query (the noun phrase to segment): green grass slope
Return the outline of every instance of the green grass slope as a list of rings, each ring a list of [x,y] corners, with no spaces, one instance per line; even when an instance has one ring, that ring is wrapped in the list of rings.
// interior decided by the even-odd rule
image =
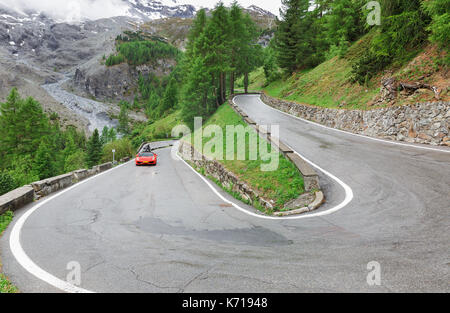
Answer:
[[[237,160],[236,143],[234,148],[235,154],[234,160],[218,160],[226,168],[236,175],[247,184],[255,189],[263,198],[275,201],[274,210],[279,212],[288,201],[295,199],[304,193],[304,185],[303,178],[293,163],[292,163],[279,153],[279,165],[277,170],[265,172],[261,170],[261,164],[269,161],[263,159],[259,153],[256,160],[249,160],[249,143],[247,134],[246,147],[246,160]],[[223,104],[217,111],[207,122],[204,127],[211,125],[217,125],[223,130],[223,149],[225,155],[227,150],[234,147],[227,147],[225,130],[227,125],[241,125],[245,127],[248,126],[243,120],[228,104]],[[203,138],[203,146],[212,139],[210,138]],[[264,211],[261,206],[254,205],[259,209]],[[258,140],[262,140],[258,135]],[[187,137],[183,140],[189,140]],[[257,132],[252,129],[255,134]]]
[[[413,83],[420,82],[434,86],[441,90],[441,101],[450,101],[448,68],[442,63],[446,56],[445,52],[430,44],[405,53],[401,60],[395,60],[388,69],[376,75],[364,85],[360,85],[352,81],[352,65],[354,61],[366,53],[373,34],[368,34],[352,45],[343,57],[336,56],[309,70],[298,72],[287,78],[273,82],[267,86],[263,69],[261,68],[251,73],[249,90],[265,91],[270,96],[321,107],[351,109],[368,109],[393,105],[401,105],[419,102],[436,101],[434,94],[431,90],[421,89],[412,94],[400,93],[395,101],[387,102],[377,102],[380,98],[381,82],[384,78],[393,77],[399,81]],[[238,81],[238,87],[242,87],[242,81]]]

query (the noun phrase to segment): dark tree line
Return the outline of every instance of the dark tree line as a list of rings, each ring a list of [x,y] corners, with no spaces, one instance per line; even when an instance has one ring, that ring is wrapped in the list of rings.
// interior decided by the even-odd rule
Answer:
[[[171,45],[167,43],[159,41],[149,41],[139,37],[135,38],[140,40],[138,41],[134,41],[126,37],[128,40],[123,42],[119,41],[116,42],[117,48],[117,54],[113,54],[108,57],[104,63],[108,66],[112,66],[126,62],[131,65],[136,66],[153,62],[162,58],[177,58],[179,54],[179,50]]]
[[[281,18],[278,22],[275,34],[274,45],[275,56],[279,67],[289,74],[299,70],[315,67],[329,57],[337,55],[343,56],[351,43],[369,32],[373,33],[369,49],[366,54],[354,62],[353,69],[353,76],[355,81],[362,83],[384,68],[395,60],[407,59],[428,38],[448,50],[450,29],[450,0],[431,0],[427,1],[413,0],[380,0],[381,8],[381,26],[372,26],[367,23],[367,17],[372,11],[366,7],[368,0],[317,0],[312,2],[308,0],[282,0]]]
[[[116,130],[104,128],[101,137],[97,129],[88,140],[84,134],[71,125],[62,130],[59,124],[57,115],[53,114],[49,116],[44,112],[40,103],[30,97],[25,99],[21,98],[18,91],[14,87],[4,103],[0,103],[0,128],[2,132],[0,139],[0,195],[19,187],[33,182],[99,164],[105,155],[104,146],[116,142]],[[119,147],[124,144],[118,143]]]

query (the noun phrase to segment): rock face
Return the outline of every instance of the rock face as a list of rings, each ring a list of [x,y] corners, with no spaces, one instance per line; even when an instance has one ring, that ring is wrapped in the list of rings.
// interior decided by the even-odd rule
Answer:
[[[83,69],[78,68],[75,72],[72,83],[74,87],[85,93],[91,97],[101,100],[109,101],[114,99],[114,101],[121,100],[131,101],[134,97],[135,92],[137,88],[137,82],[139,75],[146,76],[152,74],[158,77],[168,76],[176,65],[175,60],[162,59],[151,65],[144,65],[132,67],[125,63],[109,67],[98,65]]]
[[[121,64],[113,67],[101,67],[96,72],[92,73],[78,69],[76,70],[73,81],[73,85],[89,95],[98,99],[123,99],[130,94],[131,89],[135,84],[135,80],[131,68],[126,64]]]
[[[334,128],[372,137],[415,143],[428,144],[436,146],[450,146],[449,134],[450,132],[450,102],[434,102],[418,103],[406,106],[397,106],[366,111],[360,110],[348,110],[325,108],[310,106],[271,97],[263,93],[260,99],[265,103],[284,112]]]

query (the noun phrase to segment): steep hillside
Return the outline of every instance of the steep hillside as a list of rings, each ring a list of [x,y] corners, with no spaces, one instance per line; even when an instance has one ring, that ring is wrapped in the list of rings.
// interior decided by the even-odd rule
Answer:
[[[352,66],[356,60],[366,53],[366,47],[372,38],[372,34],[368,34],[351,46],[347,53],[343,57],[336,56],[324,62],[312,69],[297,72],[287,78],[277,80],[267,85],[265,76],[262,68],[252,73],[250,77],[251,84],[249,89],[266,91],[271,96],[318,106],[341,108],[359,108],[363,109],[430,101],[450,101],[449,71],[444,61],[447,53],[431,44],[424,45],[412,53],[408,60],[396,62],[385,70],[379,73],[362,85],[352,80]]]

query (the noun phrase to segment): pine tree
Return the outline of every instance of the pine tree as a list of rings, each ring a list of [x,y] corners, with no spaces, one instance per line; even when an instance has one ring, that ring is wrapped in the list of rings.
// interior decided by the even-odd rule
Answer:
[[[242,35],[244,39],[244,44],[239,54],[239,60],[238,66],[240,71],[244,76],[244,85],[245,93],[248,93],[249,79],[249,73],[259,67],[263,65],[263,51],[261,46],[256,42],[259,36],[258,31],[255,24],[248,13],[242,19],[245,31]]]
[[[201,116],[205,117],[213,112],[212,107],[215,106],[216,99],[213,92],[214,87],[211,83],[210,75],[205,69],[204,60],[200,55],[192,60],[192,64],[183,89],[182,106],[182,115],[184,120],[191,128],[193,127],[194,117]]]
[[[55,162],[52,156],[52,152],[51,148],[44,138],[40,144],[33,162],[33,171],[41,180],[55,176],[57,172],[55,168]]]
[[[102,145],[104,145],[110,141],[109,138],[109,130],[108,126],[104,126],[100,139],[100,143],[101,141]]]
[[[127,136],[130,132],[129,118],[128,114],[128,110],[127,106],[123,105],[121,105],[119,117],[119,124],[118,131],[123,134]]]
[[[277,23],[278,27],[274,37],[275,47],[277,54],[277,60],[280,68],[284,69],[289,73],[293,73],[298,68],[297,59],[299,52],[299,45],[302,37],[301,30],[298,25],[302,19],[304,19],[309,8],[309,1],[305,0],[282,0],[282,9],[280,10],[281,18]]]
[[[206,35],[206,28],[209,23],[204,10],[200,10],[197,15],[194,21],[194,25],[190,31],[186,54],[182,62],[182,69],[185,82],[182,89],[181,106],[183,118],[186,123],[192,128],[194,117],[199,116],[206,116],[213,112],[217,98],[213,96],[216,89],[214,76],[210,71],[206,62],[206,56],[210,51],[209,41]]]
[[[234,89],[235,81],[237,73],[241,69],[239,68],[241,61],[241,54],[246,44],[245,39],[247,39],[243,35],[246,31],[243,20],[242,10],[236,1],[231,5],[230,15],[231,43],[230,63],[231,68],[230,77],[230,93],[234,95]]]
[[[17,146],[18,146],[20,139],[20,122],[18,119],[18,114],[17,114],[20,109],[22,102],[23,102],[16,88],[13,88],[11,92],[7,98],[6,102],[0,104],[0,128],[2,132],[0,139],[0,165],[5,166],[6,155],[9,153],[14,153]]]
[[[167,85],[159,110],[160,108],[160,114],[158,115],[162,116],[168,111],[176,107],[178,99],[177,92],[177,84],[176,80],[172,77],[169,81],[168,85]]]
[[[109,142],[115,141],[117,137],[117,134],[115,129],[114,128],[110,128],[109,132],[108,137]]]
[[[433,19],[427,29],[431,32],[430,40],[438,44],[447,51],[447,63],[448,61],[448,53],[450,45],[450,0],[431,0],[429,1],[423,1],[422,6],[423,10]]]
[[[231,35],[230,30],[230,20],[228,11],[221,1],[215,8],[212,13],[212,16],[208,22],[205,30],[204,45],[203,47],[207,47],[205,57],[205,65],[211,76],[211,81],[215,87],[214,94],[217,100],[216,104],[216,108],[226,101],[226,75],[231,71],[230,60],[231,45],[230,44]]]
[[[102,150],[102,145],[100,141],[99,131],[96,128],[92,136],[88,142],[87,147],[86,164],[87,164],[89,168],[91,168],[96,165],[99,164],[101,158]]]
[[[0,104],[0,128],[2,131],[2,136],[0,136],[0,156],[5,157],[5,163],[8,158],[6,155],[19,154],[34,154],[40,142],[42,137],[48,135],[49,131],[49,123],[48,118],[44,113],[40,104],[31,97],[25,100],[21,99],[17,89],[13,88],[5,103]]]
[[[17,117],[19,120],[20,133],[19,137],[20,139],[17,146],[17,152],[22,154],[33,153],[39,145],[43,137],[49,134],[50,130],[47,116],[45,115],[39,102],[30,97],[25,100],[17,113]]]
[[[206,13],[205,9],[200,9],[197,13],[190,31],[188,37],[188,42],[186,48],[186,59],[188,60],[195,55],[199,51],[196,51],[199,47],[196,46],[197,40],[202,33],[203,33],[206,26],[207,20]]]
[[[331,3],[330,13],[325,16],[325,35],[329,45],[344,49],[351,43],[364,33],[364,28],[361,11],[362,4],[358,1],[350,0],[336,0]]]
[[[326,42],[323,37],[323,23],[319,15],[324,15],[324,11],[321,6],[316,6],[316,10],[310,10],[310,4],[308,0],[283,0],[283,10],[281,10],[282,20],[278,22],[278,29],[275,35],[275,48],[277,52],[278,65],[288,73],[292,73],[298,69],[310,68],[315,66],[322,62],[327,48]]]

